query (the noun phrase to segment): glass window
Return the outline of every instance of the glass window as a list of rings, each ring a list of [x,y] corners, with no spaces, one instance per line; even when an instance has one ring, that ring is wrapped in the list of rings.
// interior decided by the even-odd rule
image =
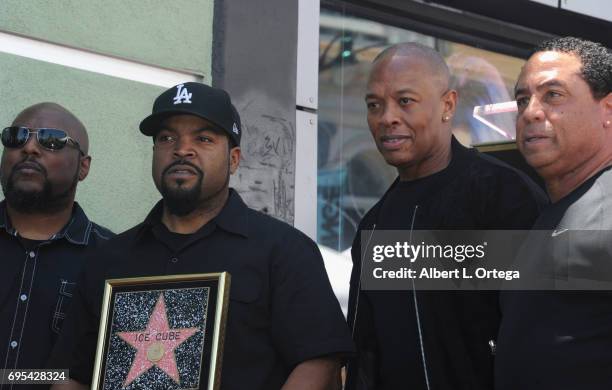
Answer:
[[[514,139],[515,105],[512,101],[514,84],[524,60],[365,19],[321,8],[320,24],[318,151],[318,243],[341,253],[350,247],[358,224],[363,215],[382,195],[397,175],[395,169],[387,165],[378,152],[371,137],[366,121],[365,88],[372,61],[378,53],[388,46],[400,42],[417,42],[437,49],[446,60],[453,74],[452,85],[459,93],[459,102],[453,122],[453,133],[465,145]]]

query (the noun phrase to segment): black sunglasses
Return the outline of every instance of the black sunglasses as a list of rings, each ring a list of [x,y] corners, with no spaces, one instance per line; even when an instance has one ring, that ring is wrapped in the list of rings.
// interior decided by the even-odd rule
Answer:
[[[33,129],[25,127],[14,126],[10,127],[7,127],[2,130],[1,139],[3,145],[7,148],[20,148],[24,146],[29,139],[31,134],[36,134],[36,138],[39,145],[48,150],[53,151],[61,150],[66,144],[71,143],[79,152],[83,156],[85,156],[84,152],[82,151],[78,142],[72,138],[63,130],[51,128],[39,128]]]

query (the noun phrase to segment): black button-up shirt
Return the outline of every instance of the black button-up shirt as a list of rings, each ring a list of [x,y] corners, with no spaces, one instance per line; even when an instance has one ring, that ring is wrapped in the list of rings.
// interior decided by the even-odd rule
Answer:
[[[110,231],[91,222],[80,207],[75,202],[71,220],[63,229],[48,240],[42,241],[24,240],[12,226],[6,211],[6,205],[4,201],[0,203],[0,260],[2,272],[0,274],[0,368],[40,368],[44,367],[60,330],[73,294],[75,283],[84,263],[87,254],[113,235]]]
[[[184,235],[169,232],[161,222],[162,202],[158,203],[143,223],[109,241],[90,263],[77,289],[74,305],[66,328],[75,329],[76,344],[72,351],[70,376],[82,383],[91,383],[105,279],[125,277],[218,272],[228,271],[231,275],[230,299],[222,366],[222,389],[252,389],[271,390],[280,388],[294,367],[301,362],[325,355],[350,353],[353,349],[350,334],[337,300],[333,294],[319,250],[313,241],[291,226],[248,208],[235,191],[231,190],[229,198],[220,214],[194,234]],[[64,346],[72,335],[63,334],[54,355],[61,356],[67,353]]]

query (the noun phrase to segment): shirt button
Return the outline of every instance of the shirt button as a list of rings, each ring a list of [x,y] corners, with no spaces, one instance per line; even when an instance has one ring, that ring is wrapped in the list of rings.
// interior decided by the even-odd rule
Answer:
[[[173,263],[177,263],[178,262],[178,258],[174,257],[171,259],[172,264]]]
[[[27,296],[26,294],[22,294],[20,297],[21,301],[25,301],[27,300]]]
[[[11,341],[10,345],[12,348],[16,348],[18,344],[16,341]]]
[[[32,258],[34,258],[36,255],[34,251],[30,251],[29,253],[29,257]]]

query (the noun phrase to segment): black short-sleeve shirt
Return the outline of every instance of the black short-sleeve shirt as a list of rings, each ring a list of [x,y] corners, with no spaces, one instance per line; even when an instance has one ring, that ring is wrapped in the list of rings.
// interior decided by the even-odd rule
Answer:
[[[595,287],[598,280],[608,282],[610,277],[609,266],[612,254],[612,168],[608,167],[594,175],[564,197],[546,208],[534,224],[533,229],[540,231],[536,239],[526,239],[518,255],[529,253],[528,259],[537,259],[536,269],[552,281],[561,281],[555,291],[505,291],[500,294],[502,317],[498,340],[495,367],[495,390],[579,389],[584,390],[612,389],[612,372],[609,367],[612,360],[612,290],[564,290],[558,287],[566,283],[570,286],[574,280],[586,287],[585,281],[592,281]]]
[[[68,319],[71,329],[61,336],[65,339],[76,337],[69,375],[81,383],[91,383],[104,280],[111,278],[229,271],[232,278],[222,368],[222,389],[279,389],[297,364],[310,359],[332,354],[345,354],[353,351],[352,341],[338,302],[333,294],[320,253],[315,243],[295,228],[248,208],[235,191],[230,190],[230,196],[220,214],[194,234],[182,235],[169,232],[161,222],[162,201],[155,207],[143,223],[109,241],[95,257],[86,271],[76,293],[74,311]],[[68,353],[65,349],[66,340],[61,340],[55,352],[56,357]]]

